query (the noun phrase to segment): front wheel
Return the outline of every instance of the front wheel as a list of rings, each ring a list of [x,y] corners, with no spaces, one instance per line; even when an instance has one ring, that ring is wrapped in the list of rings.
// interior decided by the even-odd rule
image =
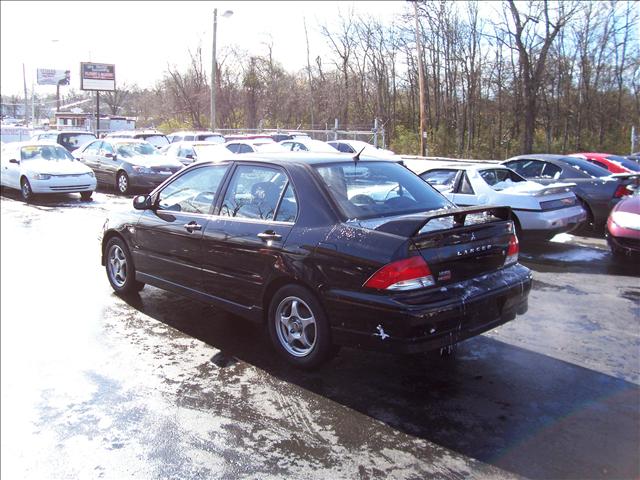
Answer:
[[[125,194],[129,193],[130,185],[128,176],[125,172],[121,171],[117,173],[116,182],[117,189],[121,194]]]
[[[23,199],[25,202],[29,202],[33,199],[34,195],[29,180],[26,178],[22,178],[21,183],[21,195]]]
[[[318,300],[313,294],[303,287],[296,285],[288,285],[277,291],[270,304],[268,315],[268,327],[271,340],[279,354],[290,363],[300,368],[309,369],[316,368],[326,361],[336,349],[332,348],[328,321]]]
[[[110,283],[115,292],[123,295],[138,292],[144,287],[144,283],[135,280],[135,268],[128,248],[121,238],[115,237],[108,241],[106,248],[106,272]]]
[[[94,191],[82,191],[84,192],[80,192],[81,200],[84,201],[88,201],[91,199],[93,192]]]

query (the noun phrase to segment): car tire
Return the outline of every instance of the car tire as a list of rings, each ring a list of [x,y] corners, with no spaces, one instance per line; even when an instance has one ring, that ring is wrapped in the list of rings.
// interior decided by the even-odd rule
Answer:
[[[116,177],[116,188],[120,194],[128,194],[130,190],[130,184],[128,175],[123,171],[119,171]]]
[[[34,194],[31,187],[29,180],[25,177],[24,176],[21,180],[20,184],[21,186],[21,190],[20,188],[22,198],[25,202],[29,202],[33,200]]]
[[[90,201],[93,193],[93,191],[82,191],[84,192],[80,192],[81,200],[84,201]]]
[[[124,241],[118,237],[114,237],[108,241],[105,250],[105,266],[108,279],[113,289],[117,294],[124,295],[130,294],[138,292],[143,288],[145,284],[135,279],[135,269],[130,252]]]
[[[306,369],[316,368],[329,359],[338,350],[331,345],[329,324],[318,298],[305,288],[297,285],[287,285],[278,290],[274,295],[270,303],[268,314],[268,329],[271,340],[278,354],[289,363],[299,368]]]

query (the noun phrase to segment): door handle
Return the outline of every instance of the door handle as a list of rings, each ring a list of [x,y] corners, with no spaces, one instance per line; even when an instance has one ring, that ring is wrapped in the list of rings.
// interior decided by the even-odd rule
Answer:
[[[184,225],[184,228],[190,233],[197,230],[198,231],[202,230],[202,226],[195,222],[196,221],[192,221]]]
[[[262,232],[257,234],[258,238],[266,242],[267,241],[280,241],[283,237],[279,234],[278,234],[271,230],[267,230],[269,231]]]

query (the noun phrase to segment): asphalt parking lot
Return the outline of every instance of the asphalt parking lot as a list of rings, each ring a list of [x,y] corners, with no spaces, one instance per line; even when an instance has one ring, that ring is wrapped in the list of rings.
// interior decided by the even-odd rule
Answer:
[[[562,235],[547,244],[530,245],[521,251],[520,260],[535,272],[528,313],[486,334],[463,343],[455,360],[429,355],[418,357],[395,356],[345,349],[324,368],[311,373],[296,371],[277,359],[261,329],[211,307],[147,286],[138,296],[125,301],[112,293],[99,259],[98,235],[106,216],[130,207],[132,199],[101,191],[85,204],[76,194],[45,197],[28,206],[18,199],[17,192],[4,191],[0,200],[1,226],[1,404],[2,478],[94,478],[452,478],[638,478],[640,474],[640,268],[637,259],[613,260],[603,239]]]

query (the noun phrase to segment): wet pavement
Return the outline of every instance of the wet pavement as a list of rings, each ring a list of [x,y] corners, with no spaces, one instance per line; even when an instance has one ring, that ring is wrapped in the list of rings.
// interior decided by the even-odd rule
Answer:
[[[76,195],[47,197],[27,206],[8,190],[0,197],[1,433],[1,478],[57,479],[76,478],[208,479],[213,478],[636,478],[640,477],[640,268],[637,259],[614,261],[603,239],[560,235],[552,243],[529,246],[521,252],[521,262],[535,270],[528,314],[460,345],[455,361],[432,355],[417,357],[395,356],[345,349],[324,368],[311,373],[294,370],[276,358],[262,329],[216,309],[149,286],[127,302],[112,293],[99,260],[98,234],[108,213],[130,208],[132,199],[98,191],[92,202],[82,203]]]

